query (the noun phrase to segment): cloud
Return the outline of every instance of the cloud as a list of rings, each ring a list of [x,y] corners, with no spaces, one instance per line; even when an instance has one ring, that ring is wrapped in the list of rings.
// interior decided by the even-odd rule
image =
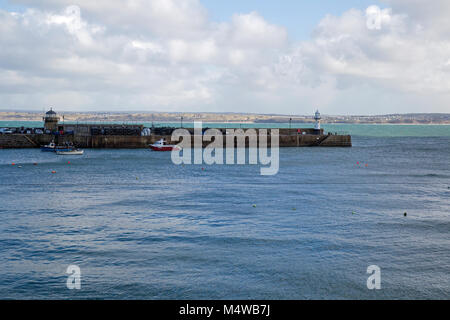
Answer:
[[[446,0],[435,0],[431,1],[421,0],[382,0],[388,5],[393,8],[393,10],[407,14],[409,18],[422,28],[426,32],[428,37],[434,38],[441,37],[445,35],[449,36],[450,32],[450,25],[448,20],[450,9],[450,2]]]
[[[244,47],[276,47],[281,46],[287,41],[287,34],[283,27],[268,24],[257,12],[252,12],[248,14],[233,14],[231,26],[230,25],[231,41],[235,44]]]
[[[446,1],[437,0],[443,7],[417,0],[415,7],[402,0],[387,0],[388,8],[370,6],[365,10],[350,9],[340,16],[326,15],[317,25],[310,40],[293,44],[285,28],[270,23],[256,12],[234,14],[228,22],[219,23],[209,19],[208,13],[197,0],[167,0],[77,1],[77,6],[66,0],[48,0],[40,1],[16,0],[29,7],[23,13],[0,11],[0,108],[41,108],[50,105],[73,110],[112,110],[227,111],[308,114],[317,107],[328,113],[449,112],[450,60],[449,24],[444,18],[450,11]]]
[[[376,6],[369,6],[365,12],[357,10],[349,10],[339,17],[327,16],[318,25],[313,34],[312,40],[294,47],[289,54],[282,57],[277,67],[281,74],[301,84],[316,86],[330,77],[336,80],[336,88],[340,89],[342,97],[348,92],[354,93],[354,89],[367,87],[372,91],[378,91],[380,99],[397,92],[396,98],[409,103],[410,99],[404,96],[428,97],[429,101],[427,106],[412,103],[404,106],[402,110],[443,111],[450,112],[448,89],[450,85],[450,75],[448,65],[448,59],[450,55],[450,42],[444,37],[436,38],[428,35],[429,30],[424,30],[424,26],[404,13],[396,14],[390,9],[381,9]],[[377,108],[372,101],[368,100],[367,105]]]
[[[79,41],[83,45],[91,45],[93,40],[92,39],[91,34],[96,33],[102,31],[102,28],[94,26],[95,27],[90,26],[83,20],[81,18],[80,7],[73,5],[71,5],[64,10],[63,14],[50,14],[47,16],[46,23],[50,25],[54,24],[59,25],[64,25],[69,33],[75,36]]]
[[[39,1],[25,0],[15,2],[26,5],[46,11],[55,11],[59,12],[68,7],[78,7],[82,8],[83,15],[87,19],[103,25],[108,26],[108,30],[115,33],[123,33],[131,36],[151,34],[163,37],[189,37],[196,38],[201,37],[204,29],[209,22],[207,16],[207,11],[203,8],[198,0],[117,0],[113,1],[107,0],[77,0],[75,5],[73,0],[43,0]]]

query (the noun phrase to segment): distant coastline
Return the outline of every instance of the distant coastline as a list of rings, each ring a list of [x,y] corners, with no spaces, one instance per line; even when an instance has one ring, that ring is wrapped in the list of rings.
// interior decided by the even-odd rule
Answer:
[[[187,112],[183,113],[175,112],[146,112],[124,113],[102,112],[59,112],[60,117],[64,116],[64,120],[70,122],[139,122],[187,122],[200,121],[214,123],[290,123],[314,123],[313,117],[308,115],[288,115],[266,114],[226,113],[199,113]],[[322,119],[323,123],[334,124],[380,124],[411,125],[418,124],[435,125],[450,124],[450,113],[414,113],[410,114],[400,114],[378,115],[365,116],[357,115],[326,115],[322,114]],[[0,121],[42,121],[43,114],[41,112],[23,111],[0,111]]]

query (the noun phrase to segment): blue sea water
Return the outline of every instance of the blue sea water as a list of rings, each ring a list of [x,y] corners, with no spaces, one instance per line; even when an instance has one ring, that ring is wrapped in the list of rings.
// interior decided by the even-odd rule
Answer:
[[[450,131],[448,126],[435,126],[440,134],[431,136],[420,127],[397,126],[395,133],[386,133],[384,126],[367,127],[355,126],[352,148],[280,148],[280,172],[274,176],[260,176],[260,165],[173,165],[169,154],[145,150],[86,150],[83,157],[65,157],[30,149],[0,150],[0,299],[82,299],[86,298],[153,299],[449,299],[450,292]],[[68,265],[78,265],[81,270],[81,290],[69,290],[66,286]],[[381,290],[369,290],[366,285],[369,265],[378,265],[381,270]]]

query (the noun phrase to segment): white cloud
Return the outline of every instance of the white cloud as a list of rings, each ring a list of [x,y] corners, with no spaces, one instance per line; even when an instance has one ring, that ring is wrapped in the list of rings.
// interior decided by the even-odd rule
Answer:
[[[230,29],[231,37],[231,41],[237,45],[243,47],[276,47],[281,46],[287,41],[287,33],[284,28],[274,25],[268,24],[257,12],[252,12],[248,14],[235,14],[232,18]]]
[[[380,30],[383,26],[387,26],[390,24],[391,20],[391,9],[381,9],[377,6],[375,5],[371,5],[373,6],[369,6],[366,10],[366,25],[368,29],[373,30]]]
[[[339,17],[327,16],[319,24],[314,33],[312,41],[299,45],[281,59],[277,67],[283,75],[302,83],[308,83],[316,85],[328,77],[336,78],[336,87],[341,90],[340,95],[355,94],[354,89],[368,87],[372,91],[377,92],[380,99],[397,92],[396,99],[408,101],[408,105],[401,107],[400,111],[421,111],[425,112],[436,111],[450,112],[448,89],[450,85],[450,74],[446,64],[450,55],[450,41],[445,38],[436,38],[427,36],[428,30],[423,30],[418,23],[406,14],[396,14],[390,9],[382,9],[372,5],[365,12],[350,10]],[[376,102],[367,100],[367,108],[370,113],[396,111],[400,108],[394,104],[377,107]],[[405,95],[429,98],[428,103],[411,103],[410,99],[405,99]]]
[[[99,32],[103,30],[103,28],[96,26],[89,26],[85,21],[81,19],[81,11],[79,7],[74,5],[71,5],[64,10],[63,14],[48,14],[46,21],[46,23],[50,25],[54,24],[59,25],[64,25],[69,33],[75,36],[79,40],[81,44],[86,45],[92,45],[93,41],[91,35],[95,33]]]
[[[116,32],[125,33],[130,35],[145,34],[151,33],[158,36],[171,37],[183,36],[184,37],[197,37],[201,36],[205,27],[209,22],[207,18],[207,13],[198,0],[98,0],[94,1],[90,0],[43,0],[39,1],[31,0],[20,0],[16,2],[34,7],[40,8],[45,11],[61,11],[75,3],[81,8],[83,13],[88,19],[100,24],[106,25],[111,32]]]
[[[206,111],[235,111],[308,114],[318,106],[324,113],[449,112],[450,60],[449,23],[445,18],[450,12],[448,1],[437,0],[443,6],[415,0],[416,7],[403,0],[386,0],[392,8],[369,7],[365,10],[350,9],[340,16],[327,15],[318,24],[309,41],[290,43],[286,28],[268,23],[259,13],[235,14],[227,23],[217,23],[208,19],[208,14],[197,0],[149,0],[96,1],[78,0],[75,7],[70,0],[45,0],[41,2],[17,0],[33,7],[22,13],[0,12],[0,107],[40,108],[51,105],[72,109]]]

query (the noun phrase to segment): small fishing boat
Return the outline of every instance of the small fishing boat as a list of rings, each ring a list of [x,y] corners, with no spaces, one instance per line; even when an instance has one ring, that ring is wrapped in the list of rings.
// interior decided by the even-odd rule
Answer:
[[[160,140],[150,145],[150,148],[155,151],[168,151],[177,150],[181,150],[181,147],[180,147],[176,145],[168,145],[164,139],[160,139]]]
[[[58,151],[60,150],[56,151],[57,156],[58,155],[82,155],[84,154],[84,150],[76,149],[72,149],[74,150],[62,151]]]
[[[52,142],[51,142],[47,145],[41,146],[41,151],[49,152],[64,151],[70,151],[75,149],[72,143],[68,142],[67,142],[63,145],[56,145],[53,140]]]
[[[55,151],[56,145],[53,141],[51,142],[47,145],[45,145],[41,146],[41,151],[51,152]]]

